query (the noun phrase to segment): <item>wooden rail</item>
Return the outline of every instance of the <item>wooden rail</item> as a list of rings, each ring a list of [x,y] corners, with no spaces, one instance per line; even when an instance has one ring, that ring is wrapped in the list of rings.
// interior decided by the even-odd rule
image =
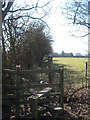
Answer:
[[[30,70],[19,70],[18,68],[18,70],[4,69],[3,72],[4,73],[19,74],[21,75],[22,74],[26,74],[39,73],[56,73],[60,71],[56,69],[47,70],[49,69],[44,69]]]
[[[7,89],[12,89],[13,88],[17,90],[21,87],[22,88],[26,87],[33,88],[38,88],[51,87],[59,87],[59,81],[58,83],[54,83],[44,84],[34,84],[22,85],[18,86],[14,85],[2,85],[6,88],[5,89],[9,90]]]

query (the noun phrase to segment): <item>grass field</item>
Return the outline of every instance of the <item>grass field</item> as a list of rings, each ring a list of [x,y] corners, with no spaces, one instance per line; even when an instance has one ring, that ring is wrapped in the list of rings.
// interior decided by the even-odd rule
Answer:
[[[64,66],[73,70],[82,71],[80,70],[85,70],[85,64],[88,60],[88,58],[76,58],[62,57],[54,57],[53,59],[53,63],[58,64],[63,64]]]
[[[62,57],[55,57],[53,58],[53,62],[55,65],[59,64],[57,65],[62,64],[63,64],[65,69],[64,70],[64,78],[65,84],[70,85],[71,83],[72,87],[74,84],[74,87],[77,86],[75,87],[79,86],[77,87],[81,86],[87,82],[84,81],[86,81],[85,77],[86,71],[86,63],[88,60],[88,58],[76,58]],[[73,72],[74,71],[76,72]]]

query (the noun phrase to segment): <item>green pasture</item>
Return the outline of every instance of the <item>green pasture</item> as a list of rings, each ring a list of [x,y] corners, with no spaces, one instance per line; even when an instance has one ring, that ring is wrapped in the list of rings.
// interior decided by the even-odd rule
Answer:
[[[86,63],[88,60],[88,58],[77,58],[71,57],[73,58],[69,57],[54,57],[53,60],[54,65],[57,66],[60,64],[63,64],[64,66],[64,80],[66,85],[70,85],[74,87],[72,88],[79,87],[85,85],[86,85],[86,81],[85,77],[86,73]]]
[[[70,68],[70,69],[78,71],[85,70],[85,64],[88,60],[88,58],[77,58],[71,57],[73,58],[69,57],[71,58],[67,57],[54,57],[53,59],[53,63],[56,64],[63,64],[66,68]]]

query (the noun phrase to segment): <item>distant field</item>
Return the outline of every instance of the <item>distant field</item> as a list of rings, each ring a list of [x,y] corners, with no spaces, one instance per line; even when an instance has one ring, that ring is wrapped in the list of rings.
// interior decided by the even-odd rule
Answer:
[[[85,64],[88,60],[88,58],[70,58],[66,57],[68,58],[62,57],[54,57],[53,59],[53,63],[58,64],[62,64],[66,66],[64,67],[68,67],[75,70],[85,70]]]
[[[58,63],[59,64],[63,64],[64,66],[64,68],[68,68],[69,69],[65,69],[64,72],[64,78],[65,84],[64,82],[65,86],[70,86],[70,85],[74,87],[72,88],[77,88],[78,86],[78,88],[86,84],[85,73],[86,69],[85,68],[86,64],[85,64],[88,60],[88,58],[70,58],[66,57],[68,58],[62,57],[54,57],[53,60],[53,64],[54,62],[56,67]],[[75,73],[71,72],[70,72],[67,70],[76,71]]]

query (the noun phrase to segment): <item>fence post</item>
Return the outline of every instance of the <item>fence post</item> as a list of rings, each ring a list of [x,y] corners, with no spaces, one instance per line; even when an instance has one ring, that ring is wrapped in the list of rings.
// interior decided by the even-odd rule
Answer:
[[[32,102],[31,107],[32,111],[31,109],[32,113],[32,118],[37,118],[37,112],[38,108],[37,103],[37,98],[32,98],[31,102],[32,100],[31,104]]]
[[[52,60],[52,56],[48,56],[48,65],[49,73],[48,77],[49,79],[49,83],[52,83],[52,76],[51,72]]]
[[[60,64],[59,68],[60,80],[59,86],[60,88],[60,103],[62,108],[64,108],[64,82],[63,69],[64,69],[62,64],[61,66]]]
[[[19,99],[20,95],[19,93],[20,91],[20,66],[17,65],[16,68],[17,73],[16,84],[16,89],[17,87],[15,96],[16,98],[16,102],[15,100],[16,104],[16,117],[19,117],[19,106],[20,108],[19,103],[20,97]]]
[[[0,1],[0,119],[3,119],[1,118],[2,114],[2,4],[1,0]]]
[[[87,85],[87,61],[86,64],[86,77],[85,75],[86,79],[86,87]]]

